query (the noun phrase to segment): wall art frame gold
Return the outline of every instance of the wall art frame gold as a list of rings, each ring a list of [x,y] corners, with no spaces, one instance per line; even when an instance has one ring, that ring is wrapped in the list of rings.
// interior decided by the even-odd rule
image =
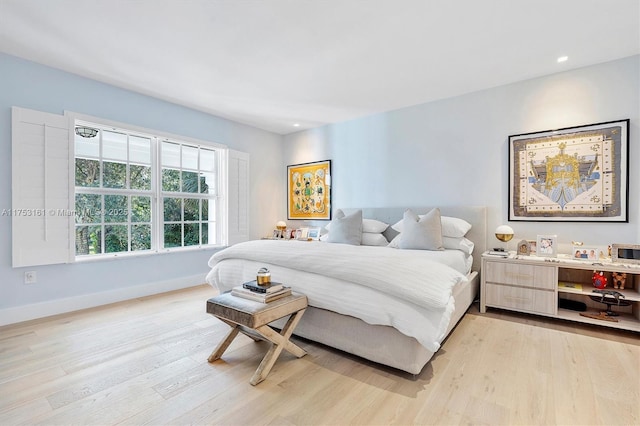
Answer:
[[[302,220],[331,220],[331,159],[322,161],[291,165],[287,166],[287,216],[289,220],[301,219]]]
[[[509,136],[509,198],[508,221],[589,222],[628,222],[629,168],[628,146],[629,142],[629,119],[619,120]]]

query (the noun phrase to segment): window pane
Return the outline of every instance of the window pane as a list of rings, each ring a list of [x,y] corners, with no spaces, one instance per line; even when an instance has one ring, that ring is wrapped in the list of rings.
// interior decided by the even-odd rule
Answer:
[[[103,131],[103,139],[102,154],[103,158],[126,161],[127,159],[127,135],[108,131]]]
[[[91,194],[85,194],[77,193],[75,196],[75,217],[76,223],[101,223],[102,203],[102,199],[101,195]]]
[[[75,185],[82,187],[99,187],[100,183],[100,162],[97,160],[92,160],[79,158],[75,158]]]
[[[132,251],[145,250],[151,250],[151,225],[137,225],[132,225],[131,232],[131,247]]]
[[[76,231],[75,242],[77,255],[84,255],[97,254],[101,253],[101,226],[77,226]]]
[[[136,136],[129,136],[129,162],[136,163],[148,165],[151,164],[151,142],[149,138],[144,138]]]
[[[107,188],[125,188],[126,182],[126,164],[122,163],[117,163],[104,161],[103,165],[104,169],[103,186]]]
[[[170,169],[166,169],[162,168],[162,191],[180,191],[180,174],[179,170]]]
[[[203,223],[202,224],[202,244],[204,245],[209,244],[209,234],[208,236],[209,223],[205,222]]]
[[[182,209],[181,204],[181,198],[164,198],[164,221],[168,222],[181,221],[182,219],[181,213]]]
[[[215,220],[215,200],[202,200],[202,220]]]
[[[76,134],[74,138],[75,155],[79,157],[88,157],[99,158],[99,132],[97,137],[89,138],[85,138],[80,136]]]
[[[131,198],[131,222],[151,222],[151,197],[133,196]]]
[[[201,148],[200,153],[200,170],[205,171],[214,172],[216,164],[215,159],[215,151],[204,149]]]
[[[204,193],[215,194],[215,175],[212,173],[200,173],[200,193]]]
[[[162,142],[161,160],[162,166],[180,168],[180,145],[172,143],[166,142]]]
[[[151,166],[130,165],[130,175],[131,189],[144,190],[151,190]]]
[[[185,169],[198,170],[198,148],[196,147],[182,145],[182,168]]]
[[[184,221],[195,221],[200,220],[199,213],[199,199],[193,199],[185,198],[184,201]]]
[[[128,251],[128,246],[127,225],[106,225],[105,228],[105,252],[107,253],[124,252]]]
[[[128,222],[128,209],[127,196],[119,195],[105,195],[104,198],[105,202],[104,203],[105,208],[104,215],[104,221],[108,223],[109,222]]]
[[[214,244],[217,242],[216,237],[216,226],[215,222],[202,222],[202,245],[209,244]]]
[[[184,246],[188,246],[199,245],[200,226],[199,223],[190,223],[188,224],[184,224]]]
[[[198,193],[198,172],[192,172],[182,171],[182,192],[193,193]]]
[[[181,228],[182,228],[180,224],[169,224],[164,226],[164,248],[173,247],[178,247],[182,246],[181,232]]]

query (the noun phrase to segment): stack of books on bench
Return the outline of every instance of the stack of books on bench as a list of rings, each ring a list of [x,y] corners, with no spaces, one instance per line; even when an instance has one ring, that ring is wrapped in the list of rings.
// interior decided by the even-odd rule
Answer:
[[[265,285],[258,285],[256,280],[242,284],[242,286],[237,286],[233,288],[231,294],[235,296],[263,303],[267,303],[281,298],[286,296],[291,295],[291,288],[285,286],[281,283],[275,282]]]

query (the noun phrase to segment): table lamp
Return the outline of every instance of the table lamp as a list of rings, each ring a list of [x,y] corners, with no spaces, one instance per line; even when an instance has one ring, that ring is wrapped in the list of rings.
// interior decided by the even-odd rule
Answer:
[[[509,241],[513,238],[514,234],[514,230],[510,226],[506,225],[501,225],[496,228],[495,233],[496,238],[500,241],[505,243]],[[495,251],[505,251],[505,248],[494,248]]]

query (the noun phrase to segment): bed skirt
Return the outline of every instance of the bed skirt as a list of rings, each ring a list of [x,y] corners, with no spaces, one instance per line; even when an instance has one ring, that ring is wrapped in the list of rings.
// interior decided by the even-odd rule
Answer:
[[[435,353],[418,344],[418,341],[401,333],[393,327],[380,325],[371,325],[357,318],[309,306],[295,330],[295,335],[317,342],[372,361],[414,374],[419,374]],[[447,332],[447,336],[463,316],[478,294],[479,280],[477,272],[471,272],[469,276],[469,282],[463,286],[454,294],[455,309]],[[274,326],[280,328],[284,326],[284,320],[273,322]]]

